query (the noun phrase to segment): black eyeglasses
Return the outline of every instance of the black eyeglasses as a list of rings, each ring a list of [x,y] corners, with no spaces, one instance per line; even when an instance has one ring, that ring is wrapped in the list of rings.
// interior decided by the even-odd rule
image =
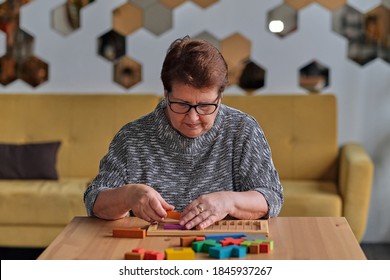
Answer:
[[[210,103],[206,103],[198,104],[194,105],[182,102],[170,102],[169,97],[167,98],[169,105],[170,109],[175,113],[180,114],[185,114],[189,112],[193,107],[197,113],[197,114],[202,115],[209,115],[214,113],[218,107],[219,106],[218,104]]]

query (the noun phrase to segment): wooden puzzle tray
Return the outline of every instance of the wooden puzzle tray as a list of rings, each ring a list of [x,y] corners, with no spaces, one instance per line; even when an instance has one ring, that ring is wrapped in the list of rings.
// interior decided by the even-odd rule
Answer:
[[[162,223],[154,224],[150,225],[147,231],[147,236],[184,236],[201,235],[223,233],[238,233],[261,234],[269,234],[268,224],[268,220],[223,220],[218,222],[217,222],[205,229],[178,230],[174,229],[164,229],[164,224]]]

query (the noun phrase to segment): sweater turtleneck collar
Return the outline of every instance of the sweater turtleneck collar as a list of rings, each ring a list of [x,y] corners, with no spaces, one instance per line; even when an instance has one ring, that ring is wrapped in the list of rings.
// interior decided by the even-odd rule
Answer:
[[[158,139],[174,150],[181,153],[192,154],[202,150],[209,146],[218,136],[223,123],[224,105],[220,105],[217,115],[212,128],[202,135],[198,137],[194,138],[188,138],[183,136],[174,129],[171,125],[164,111],[167,105],[165,99],[159,103],[154,111],[153,110],[154,121],[156,125],[155,129],[157,133]]]

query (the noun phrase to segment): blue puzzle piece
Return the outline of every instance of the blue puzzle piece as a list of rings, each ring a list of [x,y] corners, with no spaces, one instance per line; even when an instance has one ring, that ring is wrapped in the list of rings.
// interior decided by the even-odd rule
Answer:
[[[232,246],[218,247],[213,247],[209,248],[209,256],[213,258],[222,259],[233,257],[241,258],[246,256],[246,247],[239,246],[235,245],[230,245]]]

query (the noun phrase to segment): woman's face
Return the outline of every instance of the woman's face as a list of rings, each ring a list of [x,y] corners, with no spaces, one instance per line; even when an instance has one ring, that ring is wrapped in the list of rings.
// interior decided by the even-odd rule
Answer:
[[[200,136],[212,128],[219,109],[220,100],[217,88],[213,88],[197,89],[182,83],[173,83],[172,88],[172,92],[170,93],[165,92],[165,97],[167,101],[166,114],[172,127],[182,135],[189,138],[195,138]],[[212,114],[206,115],[201,115],[196,112],[195,108],[191,108],[187,113],[181,114],[172,111],[171,107],[169,105],[170,101],[172,108],[178,105],[173,105],[174,102],[186,103],[191,105],[208,104],[217,104],[218,108]],[[198,107],[198,111],[202,111],[202,107]]]

